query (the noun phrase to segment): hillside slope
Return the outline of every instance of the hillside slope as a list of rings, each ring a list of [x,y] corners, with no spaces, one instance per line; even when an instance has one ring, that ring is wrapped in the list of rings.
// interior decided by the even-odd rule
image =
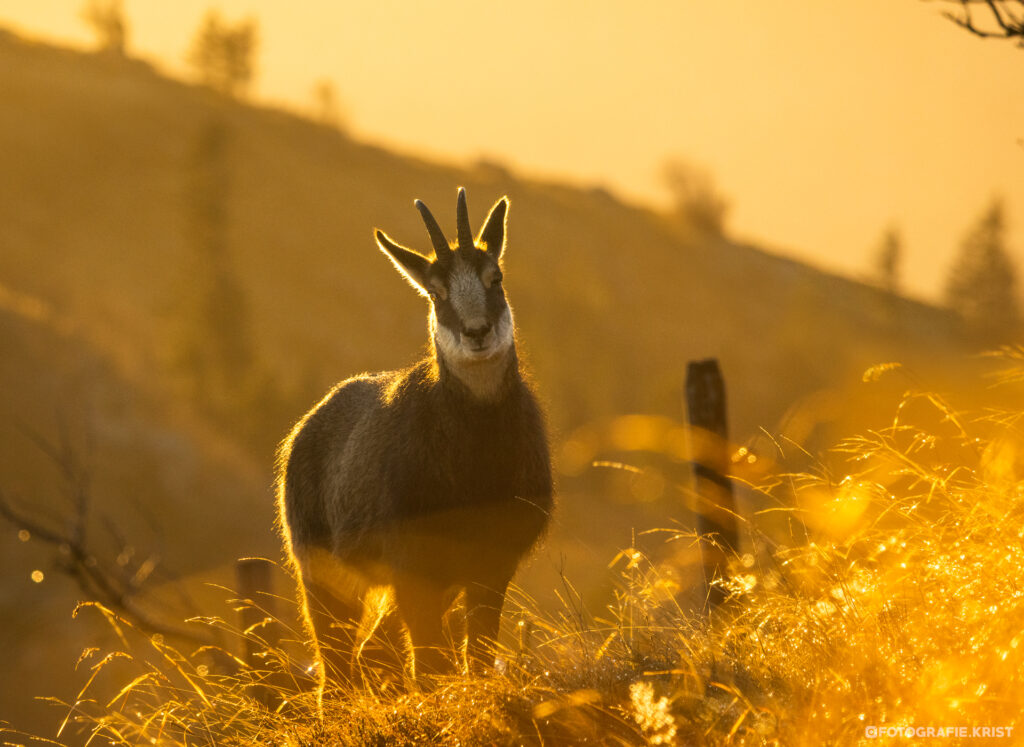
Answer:
[[[111,360],[82,339],[71,322],[40,301],[0,288],[0,490],[5,502],[37,524],[74,542],[80,495],[86,496],[81,546],[109,573],[136,575],[144,590],[174,582],[203,569],[228,564],[242,554],[276,554],[269,483],[250,457],[203,424],[168,406],[119,375]],[[6,685],[0,689],[0,716],[23,726],[55,723],[55,709],[33,699],[39,694],[73,698],[76,679],[70,669],[84,648],[105,639],[110,630],[97,620],[71,621],[71,610],[85,594],[60,567],[69,566],[70,548],[55,546],[0,519],[0,637]],[[143,593],[140,604],[153,615],[176,620],[197,612],[170,595]],[[230,516],[232,532],[225,532],[225,516]]]
[[[0,180],[0,283],[42,299],[75,324],[129,382],[152,391],[174,409],[204,417],[194,398],[178,385],[175,354],[189,299],[207,280],[194,218],[204,183],[217,185],[224,268],[237,284],[241,320],[261,383],[215,424],[222,437],[249,451],[269,485],[273,447],[292,424],[333,382],[358,372],[407,366],[426,344],[425,306],[373,244],[372,227],[383,227],[399,241],[425,250],[429,242],[411,200],[423,198],[452,234],[455,186],[466,185],[475,226],[502,193],[511,196],[506,276],[524,357],[549,408],[556,452],[578,427],[634,411],[680,418],[683,378],[688,360],[718,356],[728,384],[731,433],[741,443],[761,431],[787,430],[798,416],[798,441],[841,416],[845,432],[871,421],[872,412],[839,407],[866,368],[881,361],[902,360],[919,380],[941,389],[954,387],[964,347],[949,313],[748,246],[688,234],[668,218],[622,202],[604,189],[582,189],[525,179],[489,162],[461,169],[384,151],[288,113],[245,105],[164,77],[141,62],[66,51],[0,34],[0,152],[7,154]],[[568,533],[578,521],[619,529],[678,506],[654,502],[629,518],[587,508],[594,497],[614,497],[620,486],[591,476],[581,484],[563,478],[561,489]],[[209,166],[212,135],[218,144],[216,170]]]
[[[795,397],[892,356],[915,359],[957,346],[948,315],[747,247],[722,242],[707,244],[683,235],[657,215],[621,203],[602,190],[586,191],[524,180],[491,165],[464,171],[389,153],[288,114],[228,103],[205,91],[160,77],[143,65],[58,50],[9,38],[0,38],[0,148],[9,156],[0,176],[0,280],[48,299],[108,339],[141,372],[161,366],[175,300],[187,285],[193,255],[186,216],[196,144],[212,121],[228,132],[228,242],[233,264],[250,299],[254,337],[260,359],[289,387],[321,387],[352,372],[405,365],[425,343],[424,308],[374,247],[370,228],[380,225],[411,246],[427,246],[412,198],[427,200],[445,227],[452,224],[455,185],[466,184],[475,222],[503,192],[512,196],[508,282],[527,353],[560,428],[623,410],[675,410],[686,360],[719,355],[732,386],[733,418],[740,433],[775,423]]]
[[[29,298],[50,311],[43,320],[0,309],[0,489],[27,497],[59,495],[60,481],[16,424],[50,435],[60,419],[92,437],[99,473],[95,493],[142,538],[160,539],[168,564],[181,575],[225,564],[240,555],[278,552],[271,528],[271,453],[273,445],[332,382],[360,371],[400,367],[413,361],[426,344],[425,307],[373,245],[371,228],[381,226],[399,241],[425,250],[429,243],[411,200],[422,197],[451,234],[456,185],[467,186],[474,226],[502,193],[511,196],[507,282],[525,358],[549,407],[556,450],[580,426],[631,411],[678,417],[686,361],[717,356],[727,378],[732,432],[742,442],[762,428],[783,430],[797,403],[857,385],[864,369],[880,361],[901,360],[921,376],[952,383],[964,346],[948,313],[747,246],[689,235],[664,216],[624,203],[603,189],[580,189],[522,178],[490,163],[459,169],[385,151],[290,114],[240,104],[161,76],[144,64],[58,49],[0,33],[0,284],[10,298]],[[191,221],[202,143],[212,127],[224,134],[226,263],[241,291],[256,369],[264,375],[269,398],[251,397],[235,418],[208,419],[177,385],[172,363],[183,303],[203,280]],[[560,513],[541,559],[520,581],[536,591],[563,570],[595,574],[577,585],[597,584],[615,547],[629,541],[629,530],[669,513],[687,523],[668,491],[660,501],[630,506],[620,478],[562,477]],[[26,671],[39,663],[30,639],[42,615],[66,615],[74,589],[44,597],[24,579],[42,556],[29,557],[7,526],[0,551],[11,582],[0,589],[5,639],[17,642]],[[834,410],[803,417],[839,417]]]

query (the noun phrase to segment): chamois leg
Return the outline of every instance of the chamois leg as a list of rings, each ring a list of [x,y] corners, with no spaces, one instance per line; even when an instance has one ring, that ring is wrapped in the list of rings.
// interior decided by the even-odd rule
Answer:
[[[393,592],[384,587],[378,587],[371,590],[363,599],[363,618],[360,625],[354,660],[364,685],[371,689],[382,691],[402,683],[404,674],[405,629],[395,607]]]
[[[494,664],[493,646],[498,637],[501,612],[509,579],[494,583],[473,582],[467,585],[465,595],[467,644],[467,665],[471,671],[488,671]]]
[[[358,598],[339,593],[337,585],[307,564],[301,568],[301,593],[304,618],[314,646],[318,670],[318,703],[322,698],[324,689],[328,681],[348,686],[352,683],[353,655],[359,620],[362,613],[361,604]]]
[[[424,674],[436,674],[450,671],[452,667],[448,652],[451,648],[450,642],[445,634],[443,617],[451,601],[451,597],[447,590],[416,576],[406,576],[395,579],[395,590],[398,609],[409,632],[412,647],[413,673],[417,679]]]

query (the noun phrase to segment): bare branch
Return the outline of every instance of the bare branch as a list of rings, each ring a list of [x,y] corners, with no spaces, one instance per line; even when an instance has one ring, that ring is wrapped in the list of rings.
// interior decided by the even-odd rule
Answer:
[[[993,0],[986,0],[986,3],[1000,28],[1003,30],[1004,34],[1011,35],[1014,33],[1014,29],[1010,26],[1007,23],[1000,12],[998,4]]]
[[[22,514],[9,503],[4,493],[0,490],[0,516],[6,519],[17,528],[26,530],[30,534],[50,544],[60,546],[64,541],[64,537]]]
[[[188,641],[202,645],[209,645],[215,643],[212,639],[175,626],[168,625],[153,618],[136,604],[134,597],[142,584],[124,584],[113,574],[105,570],[96,557],[73,537],[52,529],[13,505],[4,493],[0,490],[0,516],[19,529],[28,532],[30,537],[57,548],[59,560],[58,566],[64,573],[74,579],[84,594],[122,614],[145,632]]]
[[[947,2],[955,2],[961,6],[961,13],[943,12],[943,16],[967,31],[981,38],[1000,38],[1004,39],[1019,38],[1021,46],[1024,46],[1024,0],[947,0]],[[975,22],[972,12],[972,6],[983,6],[987,8],[991,23],[984,27]]]
[[[0,516],[30,537],[55,548],[58,568],[74,580],[85,595],[124,615],[144,631],[185,640],[204,645],[215,643],[212,639],[159,621],[140,608],[136,600],[157,566],[156,556],[152,555],[137,563],[131,563],[134,552],[109,517],[100,517],[118,548],[117,561],[104,564],[90,547],[89,525],[93,509],[90,470],[77,456],[67,424],[59,419],[57,441],[52,441],[30,426],[19,424],[21,432],[52,461],[64,479],[71,514],[65,522],[55,519],[48,520],[15,504],[0,490]]]

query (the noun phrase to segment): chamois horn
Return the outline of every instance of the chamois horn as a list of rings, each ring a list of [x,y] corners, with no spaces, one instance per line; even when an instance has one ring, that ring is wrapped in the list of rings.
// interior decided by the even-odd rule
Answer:
[[[436,257],[439,262],[445,263],[450,259],[452,252],[446,239],[438,223],[426,205],[421,200],[417,199],[414,204],[419,211],[426,227],[432,243]]]
[[[458,191],[457,216],[457,228],[458,246],[459,250],[466,251],[472,250],[475,246],[469,222],[468,212],[465,189],[460,187]]]

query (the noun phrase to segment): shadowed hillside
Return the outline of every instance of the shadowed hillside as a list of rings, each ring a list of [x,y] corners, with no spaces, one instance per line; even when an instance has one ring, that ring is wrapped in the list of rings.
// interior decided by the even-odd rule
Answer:
[[[32,499],[58,491],[56,472],[16,424],[50,435],[65,422],[81,444],[90,441],[98,473],[93,488],[125,531],[160,544],[169,566],[180,576],[225,565],[238,555],[278,553],[270,526],[272,446],[331,383],[353,373],[406,366],[426,344],[425,307],[374,246],[371,228],[381,226],[399,242],[425,250],[429,244],[412,199],[427,201],[449,234],[454,223],[455,185],[467,186],[473,225],[500,194],[511,196],[507,283],[526,360],[550,409],[556,453],[578,428],[624,413],[641,412],[679,418],[686,361],[718,356],[729,386],[731,429],[737,442],[799,420],[804,436],[839,414],[814,405],[857,385],[866,367],[896,359],[926,377],[964,351],[948,313],[742,245],[690,235],[666,217],[625,203],[606,191],[531,181],[488,163],[460,169],[385,151],[287,113],[242,105],[159,75],[144,64],[61,50],[0,34],[0,153],[0,284],[7,299],[27,299],[48,312],[34,319],[9,302],[0,318],[0,424],[3,428],[0,489]],[[234,400],[205,407],[191,396],[180,367],[180,339],[203,325],[182,312],[206,272],[196,248],[196,184],[206,178],[202,149],[216,131],[222,271],[238,291],[238,332],[250,345]],[[629,543],[629,528],[687,516],[666,491],[637,506],[622,498],[623,479],[583,469],[562,477],[562,509],[543,556],[521,581],[542,599],[562,555],[597,587],[613,547]],[[7,526],[0,556],[15,569],[2,585],[4,639],[24,641],[34,623],[14,614],[20,608],[65,621],[74,589],[40,608],[26,574],[43,555],[28,557]]]
[[[0,562],[5,572],[0,588],[0,638],[7,676],[20,685],[0,690],[0,714],[23,725],[42,715],[51,721],[54,709],[32,700],[38,694],[74,696],[71,667],[84,647],[108,640],[101,626],[72,622],[69,612],[86,593],[67,574],[75,571],[77,550],[86,552],[81,564],[97,568],[103,577],[126,578],[123,588],[155,589],[157,594],[140,594],[139,609],[157,619],[179,620],[200,610],[179,593],[196,593],[166,583],[248,553],[274,553],[269,489],[262,469],[247,454],[202,423],[181,413],[119,375],[109,359],[83,340],[70,320],[56,314],[46,304],[0,287],[0,483],[4,503],[44,531],[20,531],[5,520],[0,527]],[[45,536],[46,532],[66,538],[58,544]]]

